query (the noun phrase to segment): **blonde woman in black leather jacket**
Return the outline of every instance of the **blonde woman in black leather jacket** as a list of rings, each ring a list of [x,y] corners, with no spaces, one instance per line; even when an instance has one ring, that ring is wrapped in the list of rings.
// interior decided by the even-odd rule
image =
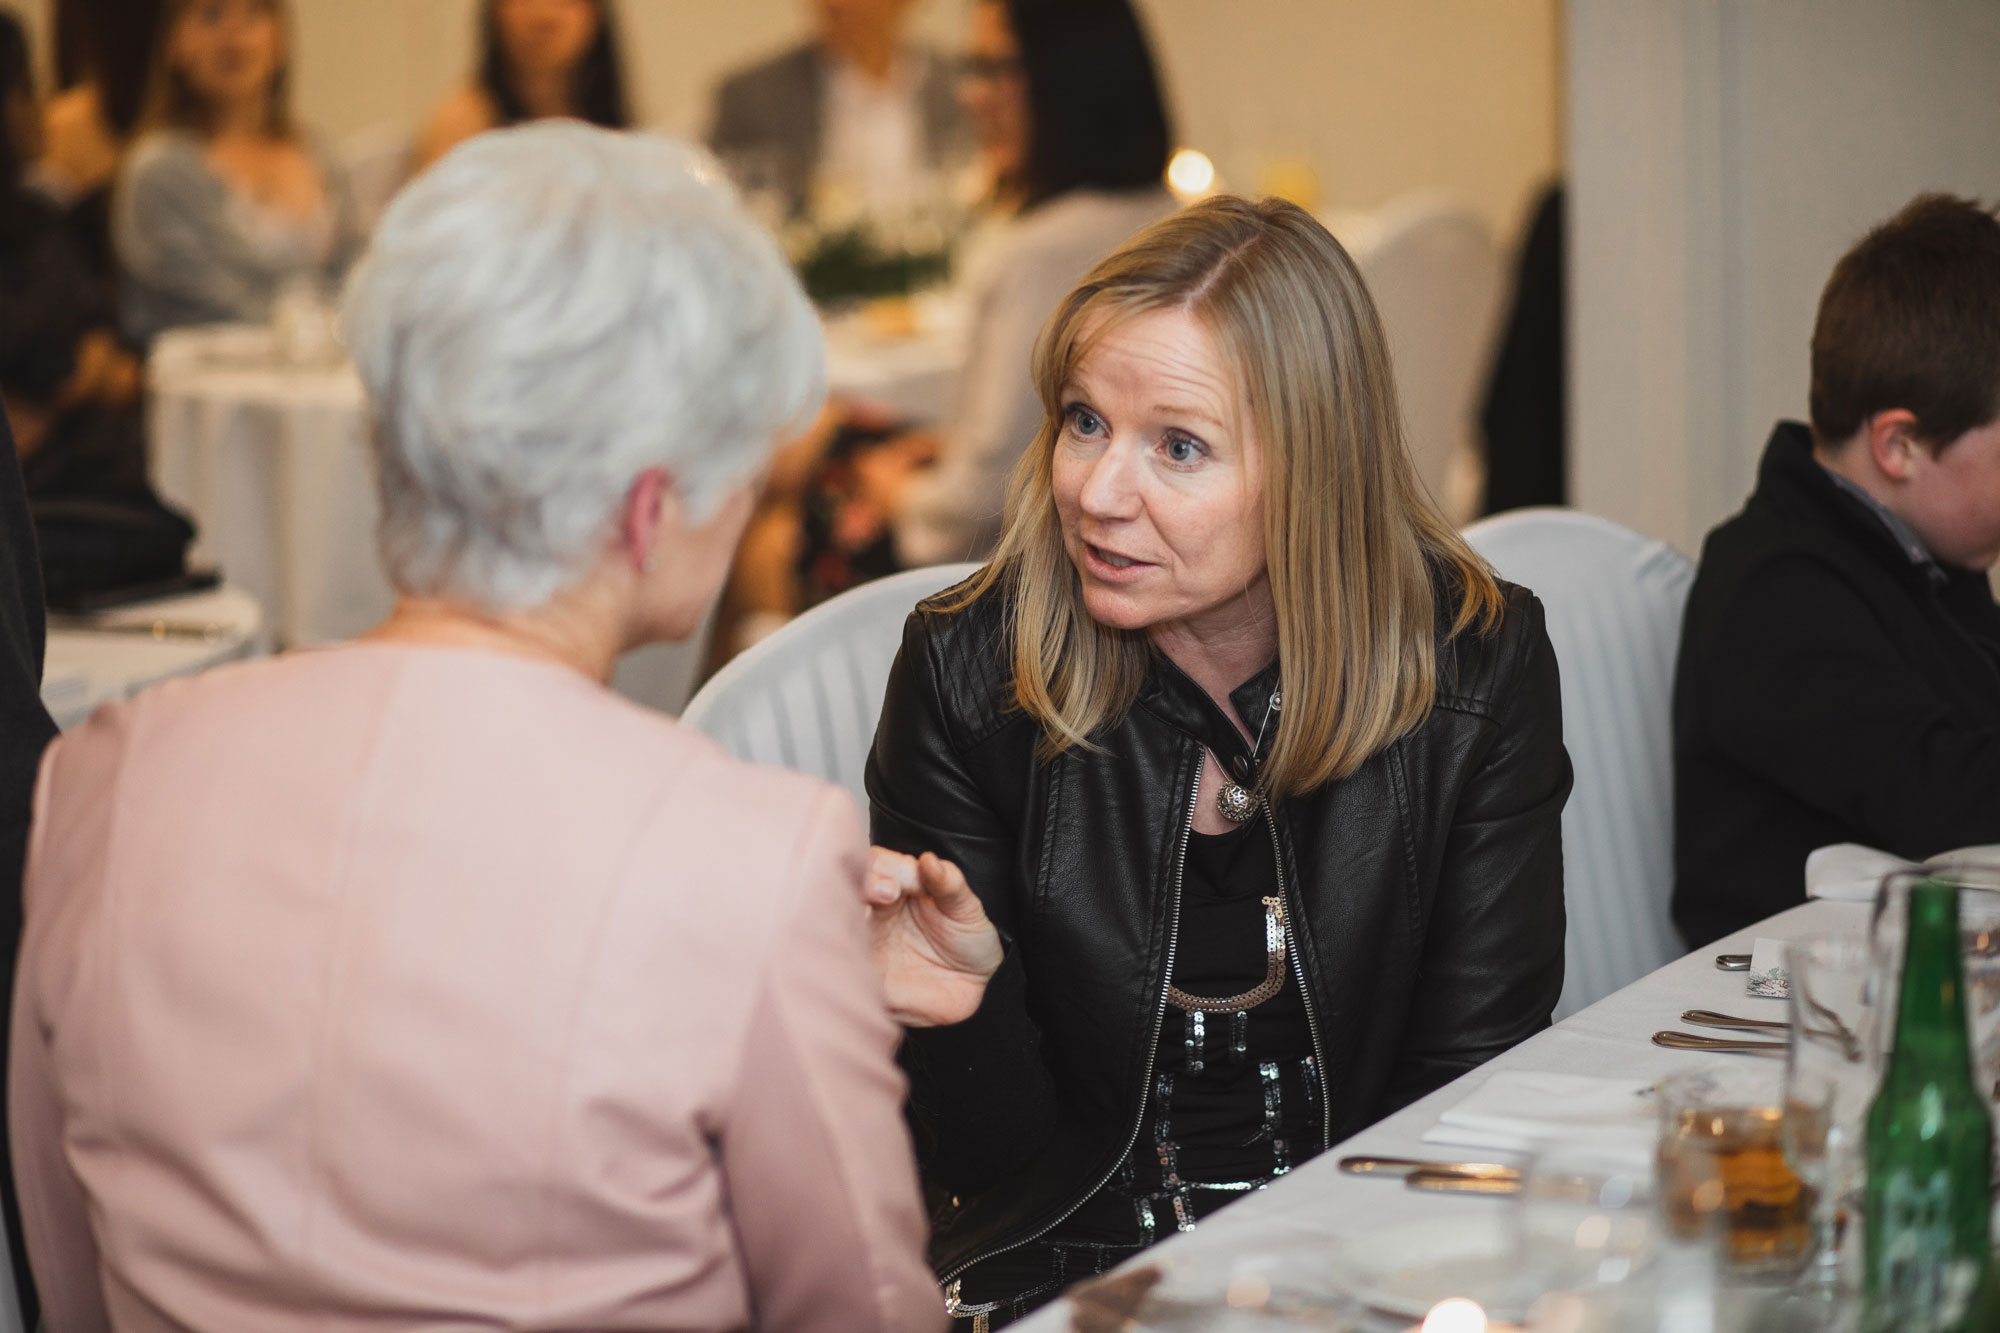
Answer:
[[[933,1256],[950,1308],[974,1329],[994,1328],[1270,1179],[1545,1027],[1562,985],[1564,932],[1559,816],[1570,786],[1555,663],[1534,596],[1497,580],[1431,506],[1406,458],[1383,331],[1354,264],[1321,226],[1291,204],[1216,198],[1157,224],[1097,268],[1053,314],[1035,363],[1048,418],[1015,480],[1000,552],[973,580],[917,608],[892,677],[868,775],[877,852],[870,888],[878,966],[909,1035],[903,1053],[935,1228]]]

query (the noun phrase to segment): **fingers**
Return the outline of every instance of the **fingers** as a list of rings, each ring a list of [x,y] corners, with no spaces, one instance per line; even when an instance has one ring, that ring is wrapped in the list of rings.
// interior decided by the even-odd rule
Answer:
[[[871,907],[888,907],[907,897],[928,897],[947,915],[962,922],[983,919],[983,908],[957,865],[928,851],[916,858],[878,846],[870,847],[870,861],[864,877],[864,898]]]
[[[870,906],[883,907],[892,905],[903,897],[916,894],[921,890],[919,864],[916,858],[878,846],[872,846],[863,882],[864,899]]]
[[[915,863],[922,890],[948,916],[963,920],[983,917],[983,907],[969,886],[962,870],[954,863],[926,851]]]

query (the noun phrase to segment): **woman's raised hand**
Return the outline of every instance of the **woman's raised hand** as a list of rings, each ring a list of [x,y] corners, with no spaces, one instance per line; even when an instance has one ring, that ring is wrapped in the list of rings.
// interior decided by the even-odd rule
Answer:
[[[875,965],[882,980],[892,1016],[906,1027],[942,1026],[968,1019],[978,1008],[987,984],[1003,955],[999,936],[958,866],[928,852],[917,858],[873,846],[864,885]]]

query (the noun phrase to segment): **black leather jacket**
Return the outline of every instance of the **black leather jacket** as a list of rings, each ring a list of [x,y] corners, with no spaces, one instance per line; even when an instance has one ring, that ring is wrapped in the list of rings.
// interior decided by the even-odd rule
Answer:
[[[1008,948],[976,1016],[954,1026],[908,1032],[902,1056],[912,1083],[911,1117],[933,1213],[932,1259],[941,1279],[1053,1229],[1115,1170],[1137,1135],[1172,971],[1182,862],[1204,745],[1232,770],[1248,760],[1247,743],[1202,690],[1159,654],[1134,707],[1092,750],[1038,762],[1039,727],[1012,706],[1004,657],[1005,605],[993,594],[954,614],[923,604],[909,617],[867,772],[875,841],[910,853],[931,850],[960,864]],[[1428,720],[1340,782],[1276,804],[1275,837],[1296,947],[1288,952],[1305,996],[1322,1085],[1322,1149],[1545,1028],[1562,985],[1564,929],[1559,818],[1572,778],[1562,741],[1557,670],[1537,600],[1507,585],[1504,622],[1486,636],[1440,634],[1440,691]],[[1230,695],[1240,717],[1262,718],[1279,675],[1275,662]]]

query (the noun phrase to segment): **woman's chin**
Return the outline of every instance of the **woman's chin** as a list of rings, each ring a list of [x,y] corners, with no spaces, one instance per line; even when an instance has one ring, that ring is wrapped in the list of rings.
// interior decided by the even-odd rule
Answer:
[[[1084,608],[1094,622],[1108,629],[1127,631],[1141,631],[1157,623],[1160,618],[1143,597],[1135,597],[1129,590],[1092,585],[1086,580],[1083,590]]]

